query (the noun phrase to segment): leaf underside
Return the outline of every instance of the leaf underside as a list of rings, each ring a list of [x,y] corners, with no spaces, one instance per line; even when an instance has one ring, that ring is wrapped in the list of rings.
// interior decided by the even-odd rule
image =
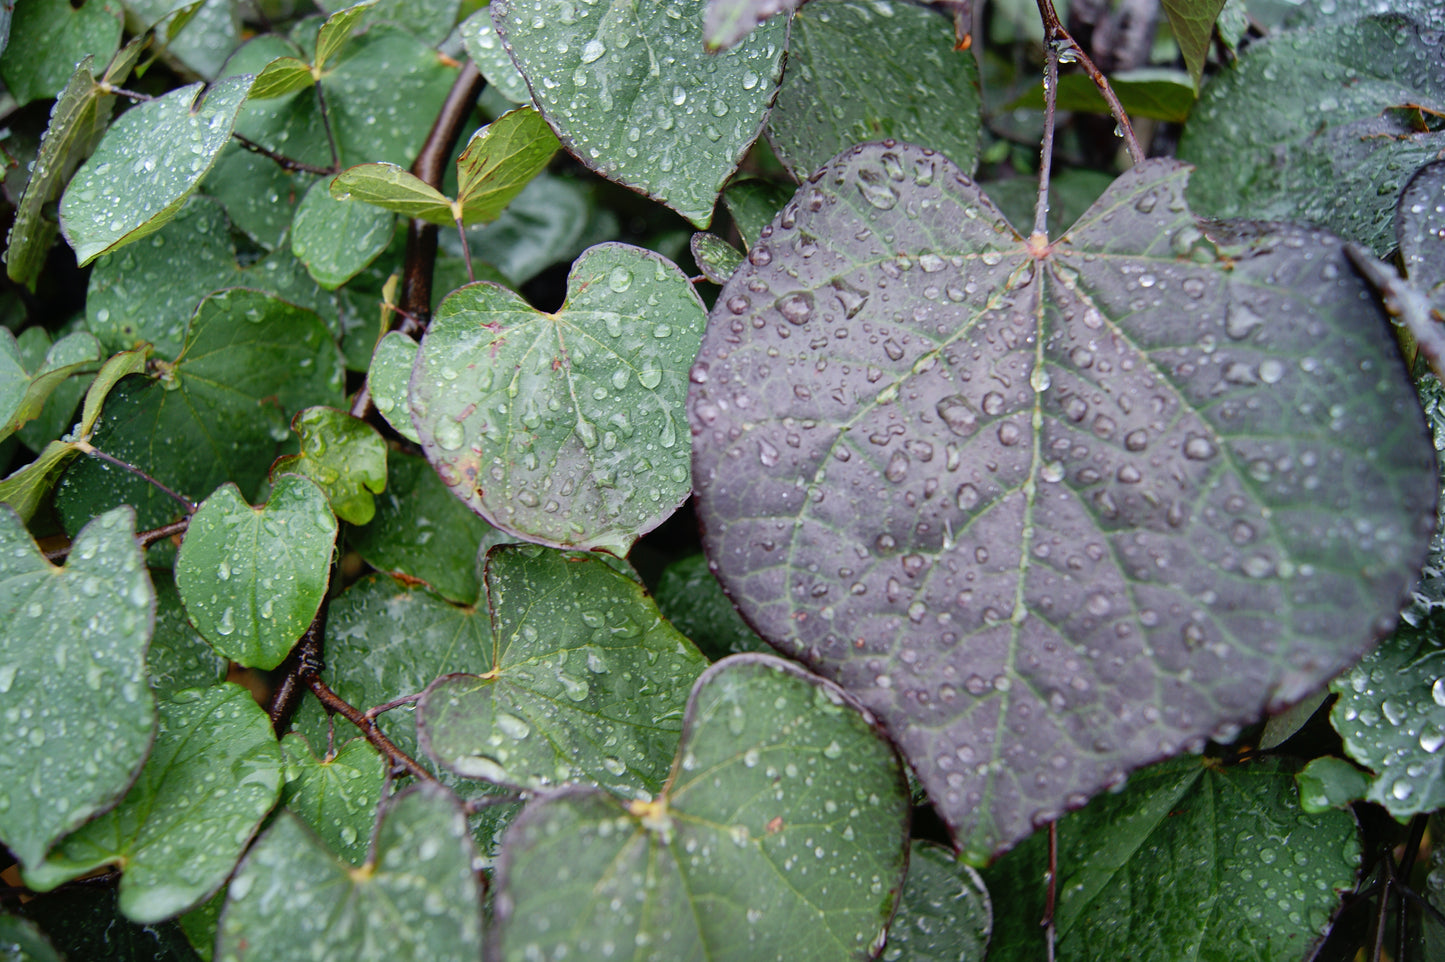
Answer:
[[[1297,228],[1199,223],[1184,202],[1185,166],[1152,160],[1123,175],[1059,241],[1032,248],[953,164],[922,148],[889,143],[861,145],[821,170],[784,209],[719,296],[693,374],[689,408],[704,545],[730,595],[762,635],[859,696],[885,722],[968,857],[982,860],[1136,767],[1310,693],[1357,657],[1389,625],[1425,551],[1435,500],[1433,449],[1386,323],[1329,234]]]

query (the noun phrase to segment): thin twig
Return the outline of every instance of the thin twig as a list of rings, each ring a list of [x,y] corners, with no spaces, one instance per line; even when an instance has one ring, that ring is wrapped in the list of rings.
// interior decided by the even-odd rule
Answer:
[[[1393,860],[1391,854],[1386,851],[1381,863],[1382,883],[1380,887],[1379,899],[1370,939],[1371,943],[1370,962],[1382,962],[1389,902],[1393,884]]]
[[[1043,24],[1046,45],[1058,51],[1068,48],[1100,91],[1118,125],[1118,133],[1123,137],[1133,164],[1141,163],[1145,158],[1127,115],[1103,73],[1067,30],[1061,21],[1051,0],[1036,0]]]
[[[339,152],[327,104],[321,83],[319,81],[313,84],[317,104],[324,130],[326,134],[332,163],[332,172],[339,173],[342,168]]]
[[[456,223],[458,234],[466,268],[469,283],[474,283],[476,279],[473,269],[473,265],[467,235],[462,220],[458,219]]]
[[[434,776],[392,742],[365,713],[351,705],[334,692],[318,676],[312,676],[308,682],[309,688],[328,711],[341,715],[354,724],[371,744],[387,757],[393,766],[423,781],[437,781]]]
[[[1048,238],[1047,221],[1054,135],[1055,131],[1060,52],[1056,44],[1048,42],[1045,46],[1046,63],[1044,86],[1045,105],[1044,124],[1041,146],[1038,195],[1036,200],[1033,236],[1039,243],[1046,243]]]
[[[324,666],[324,628],[329,605],[323,604],[281,667],[281,677],[274,689],[267,710],[274,732],[279,737],[285,733],[312,679],[318,676]]]
[[[158,542],[174,536],[185,533],[188,529],[191,516],[187,515],[176,521],[150,530],[139,532],[135,539],[143,550]],[[52,563],[65,559],[72,550],[73,545],[68,544],[43,552],[45,558]]]
[[[463,802],[463,808],[467,815],[474,815],[490,808],[502,805],[518,803],[525,800],[525,794],[520,792],[503,794],[478,796]]]
[[[330,169],[317,166],[283,155],[252,140],[237,132],[233,132],[232,137],[238,141],[246,150],[266,156],[287,171],[312,173],[321,176],[331,176],[337,173],[337,169]]]
[[[94,447],[84,440],[72,442],[75,449],[104,461],[122,469],[145,481],[183,506],[188,514],[194,514],[198,506],[189,499],[170,488],[141,469]]]
[[[104,81],[97,81],[97,87],[102,94],[123,96],[137,102],[149,102],[155,100],[155,97],[116,86]]]
[[[373,721],[382,714],[407,705],[415,704],[420,701],[422,694],[418,693],[401,697],[371,708],[365,712],[365,717]]]
[[[1411,819],[1400,866],[1398,871],[1397,896],[1402,895],[1407,886],[1423,841],[1428,815],[1418,814]],[[1396,949],[1395,958],[1401,962],[1406,958],[1407,924],[1407,900],[1398,896],[1396,912]]]
[[[1058,833],[1057,820],[1049,821],[1048,832],[1048,861],[1046,903],[1044,917],[1040,922],[1045,931],[1046,954],[1047,962],[1055,962],[1056,924],[1055,916],[1056,910],[1058,864]]]

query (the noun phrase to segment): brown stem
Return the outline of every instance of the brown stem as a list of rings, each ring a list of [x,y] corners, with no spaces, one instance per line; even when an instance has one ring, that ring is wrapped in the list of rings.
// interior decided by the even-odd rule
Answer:
[[[313,675],[307,683],[311,691],[329,712],[340,714],[356,726],[367,740],[391,762],[392,766],[423,781],[436,781],[435,777],[394,744],[365,713],[351,705],[335,693],[317,676]]]
[[[187,515],[176,521],[150,530],[139,532],[136,536],[136,540],[142,549],[146,549],[158,542],[173,536],[185,533],[188,528],[191,516]],[[65,559],[72,550],[73,545],[68,544],[45,551],[44,556],[49,562],[56,562]]]
[[[339,151],[321,82],[317,81],[313,86],[318,109],[327,138],[333,170],[338,172],[342,169]]]
[[[1130,120],[1101,70],[1076,42],[1060,20],[1051,0],[1036,0],[1043,24],[1046,44],[1054,50],[1054,57],[1067,48],[1084,69],[1109,105],[1111,113],[1118,124],[1118,132],[1124,139],[1133,164],[1138,164],[1144,160],[1144,154],[1133,131]]]
[[[266,156],[284,169],[293,172],[304,172],[324,176],[332,176],[339,172],[339,168],[325,168],[303,162],[274,151],[236,132],[232,132],[232,137],[238,141],[246,150]]]
[[[317,677],[324,666],[324,630],[328,606],[324,603],[280,668],[281,677],[272,694],[267,710],[273,730],[278,737],[284,735],[312,679]]]

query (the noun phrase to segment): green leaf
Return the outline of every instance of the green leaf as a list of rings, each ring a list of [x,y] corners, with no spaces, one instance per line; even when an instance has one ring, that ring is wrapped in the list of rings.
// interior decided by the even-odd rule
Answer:
[[[8,962],[63,962],[51,944],[32,922],[15,916],[0,914],[0,958]],[[8,16],[11,8],[6,6],[2,15]]]
[[[1445,131],[1419,131],[1407,103],[1445,112],[1445,69],[1440,36],[1395,15],[1282,33],[1250,46],[1234,68],[1207,86],[1180,140],[1179,157],[1196,165],[1189,195],[1190,203],[1203,215],[1297,220],[1319,224],[1368,247],[1381,257],[1394,246],[1392,227],[1396,197],[1413,171],[1445,150]]]
[[[531,103],[532,98],[525,79],[520,75],[493,27],[490,6],[483,6],[460,24],[459,32],[469,58],[474,61],[490,87],[494,88],[511,102],[521,104]]]
[[[958,860],[948,848],[932,842],[913,839],[908,873],[898,911],[889,927],[886,946],[881,956],[883,962],[983,962],[993,925],[993,908],[983,881],[973,869]]]
[[[26,885],[42,892],[108,864],[122,868],[119,906],[127,917],[142,924],[159,922],[196,906],[216,891],[230,874],[259,825],[279,797],[284,762],[266,716],[249,692],[239,685],[226,684],[206,689],[188,689],[160,702],[160,724],[150,757],[121,805],[67,837],[43,863],[25,870]]]
[[[338,202],[361,201],[410,218],[419,218],[440,226],[452,226],[455,222],[451,200],[403,167],[390,163],[369,163],[350,167],[331,181],[330,193]]]
[[[506,113],[474,134],[457,161],[458,181],[458,201],[461,206],[465,225],[492,222],[532,180],[543,171],[559,146],[558,140],[540,114],[530,107],[522,107]]]
[[[507,832],[498,872],[493,957],[509,962],[534,957],[601,958],[615,947],[666,946],[667,957],[717,960],[869,958],[897,902],[906,866],[908,795],[898,758],[864,713],[836,687],[776,658],[744,654],[715,665],[699,679],[689,700],[682,742],[669,784],[656,801],[624,804],[607,795],[577,788],[531,803]]]
[[[386,780],[386,769],[383,758],[364,738],[354,738],[333,755],[318,759],[302,734],[292,732],[280,742],[286,756],[286,784],[284,798],[286,808],[303,820],[331,852],[353,865],[362,865],[367,855],[375,816]]]
[[[559,546],[600,547],[622,557],[635,539],[668,517],[690,493],[687,433],[679,415],[688,365],[696,350],[703,320],[702,304],[679,269],[655,253],[619,244],[592,247],[575,262],[569,276],[567,302],[553,315],[537,312],[515,294],[494,284],[478,283],[454,292],[440,305],[422,343],[411,386],[410,408],[427,457],[460,498],[498,527],[526,539]]]
[[[313,64],[317,73],[324,72],[327,62],[336,56],[350,41],[352,32],[358,27],[361,21],[376,5],[377,0],[364,0],[345,7],[329,16],[319,29],[316,40]]]
[[[648,798],[663,785],[682,723],[683,693],[707,665],[699,651],[662,619],[641,586],[597,558],[534,547],[506,546],[489,553],[485,576],[493,639],[486,673],[442,677],[428,688],[418,712],[422,748],[436,761],[461,775],[531,790],[577,781],[586,781],[628,798]]]
[[[393,330],[386,334],[377,346],[368,373],[368,383],[374,405],[383,418],[402,436],[416,443],[421,442],[412,423],[407,399],[409,382],[419,346],[410,336]]]
[[[1401,623],[1394,634],[1331,684],[1331,690],[1340,696],[1331,710],[1331,722],[1344,741],[1346,755],[1375,774],[1365,798],[1380,804],[1399,819],[1445,806],[1445,695],[1445,646],[1440,643],[1441,619],[1433,616],[1417,626]]]
[[[1256,744],[1259,750],[1268,750],[1276,748],[1298,733],[1313,717],[1327,698],[1330,693],[1325,689],[1268,718]]]
[[[176,561],[176,583],[192,623],[217,651],[244,666],[271,669],[280,664],[316,614],[326,590],[337,526],[323,492],[309,480],[293,475],[278,476],[265,506],[254,508],[246,502],[234,484],[223,485],[203,503],[193,517]]]
[[[694,474],[705,549],[743,617],[779,649],[846,683],[884,721],[968,860],[984,860],[1136,768],[1306,697],[1355,660],[1391,621],[1425,554],[1437,493],[1433,451],[1389,326],[1334,237],[1313,229],[1198,221],[1183,200],[1188,168],[1169,160],[1146,161],[1119,178],[1080,221],[1047,245],[1019,236],[978,188],[943,158],[910,145],[868,144],[842,155],[792,200],[718,297],[691,379]]]
[[[82,267],[103,253],[132,242],[159,229],[174,216],[210,168],[223,146],[230,140],[232,126],[250,87],[251,76],[230,77],[212,86],[198,104],[202,84],[189,85],[132,108],[110,127],[93,156],[81,167],[67,187],[60,206],[60,227]]]
[[[1109,83],[1129,117],[1144,117],[1179,123],[1185,122],[1194,106],[1197,94],[1196,87],[1188,74],[1177,70],[1160,68],[1141,68],[1109,74]],[[1069,74],[1059,78],[1057,90],[1057,110],[1110,115],[1110,108],[1092,80],[1086,74]],[[1009,105],[1010,109],[1021,108],[1043,110],[1045,103],[1041,84],[1036,85]]]
[[[216,951],[217,962],[237,962],[261,958],[279,962],[341,957],[356,962],[394,962],[399,959],[475,960],[481,957],[482,933],[481,892],[471,864],[475,856],[465,819],[454,797],[442,787],[423,783],[401,793],[388,802],[379,820],[374,856],[359,870],[335,857],[290,814],[282,814],[254,846],[230,886]]]
[[[296,212],[292,230],[292,253],[300,260],[317,283],[330,291],[346,283],[376,259],[389,245],[393,234],[394,218],[384,211],[370,205],[334,200],[325,181],[317,180],[307,192]]]
[[[731,654],[746,652],[771,652],[771,648],[742,619],[708,568],[705,555],[695,554],[671,563],[663,570],[655,591],[656,602],[663,615],[684,635],[690,639],[711,659],[716,660]]]
[[[780,76],[788,28],[786,19],[777,19],[725,53],[707,53],[702,40],[701,0],[644,0],[635,4],[605,4],[597,0],[498,0],[492,6],[494,24],[519,70],[529,81],[537,106],[571,153],[600,174],[666,204],[702,228],[708,226],[719,191],[763,128]]]
[[[492,224],[468,230],[468,239],[473,258],[495,266],[516,289],[550,266],[572,260],[588,247],[615,237],[620,231],[615,213],[597,205],[593,190],[569,178],[544,173],[526,186],[509,207]],[[452,243],[452,232],[443,232],[441,242],[444,247]]]
[[[737,228],[746,249],[750,249],[757,241],[762,228],[769,224],[792,196],[794,188],[790,185],[785,185],[754,179],[744,179],[730,184],[724,195],[724,203]]]
[[[272,476],[291,472],[307,477],[322,489],[337,517],[352,524],[363,525],[371,521],[375,513],[373,495],[385,490],[387,475],[387,447],[381,436],[368,423],[329,407],[312,407],[299,412],[292,421],[292,430],[300,436],[301,454],[279,459],[272,469]]]
[[[1194,92],[1197,94],[1210,47],[1215,23],[1225,5],[1225,0],[1162,0],[1162,6],[1187,68]]]
[[[0,745],[0,840],[27,869],[38,866],[53,841],[115,804],[125,792],[150,749],[155,722],[155,704],[146,682],[145,653],[151,633],[155,600],[134,535],[134,514],[121,508],[97,518],[78,535],[64,569],[47,563],[15,514],[0,508],[0,611],[5,615],[0,637],[0,711],[7,719],[7,736]]]
[[[132,19],[157,28],[164,39],[167,54],[193,73],[209,79],[217,76],[224,61],[241,39],[240,6],[232,0],[203,0],[199,5],[181,0],[124,0]]]
[[[88,332],[77,332],[64,337],[49,348],[40,364],[31,371],[26,371],[15,338],[7,329],[0,333],[0,440],[8,436],[30,421],[40,416],[47,398],[69,377],[97,364],[102,357],[99,343]]]
[[[474,604],[478,599],[480,584],[476,569],[479,551],[507,539],[453,496],[424,458],[391,451],[388,461],[388,482],[385,492],[378,496],[376,517],[366,526],[350,532],[349,547],[359,553],[366,562],[379,570],[424,583],[446,598],[461,604]]]
[[[318,404],[341,405],[341,363],[337,349],[320,319],[313,313],[256,291],[236,289],[218,292],[202,301],[186,330],[184,344],[174,364],[163,364],[154,378],[131,378],[116,386],[91,440],[96,447],[137,467],[193,500],[232,480],[246,498],[254,495],[286,434],[290,416],[299,409]],[[177,503],[140,479],[95,459],[85,459],[71,467],[57,487],[57,509],[70,528],[116,503],[136,505],[142,527],[156,527],[179,516]]]
[[[935,11],[900,0],[815,0],[795,13],[789,48],[789,63],[768,128],[768,140],[785,166],[801,181],[842,150],[857,143],[892,138],[931,147],[949,157],[960,169],[971,173],[977,165],[982,117],[977,64],[972,53],[956,51],[953,24]]]
[[[396,24],[429,45],[440,45],[450,35],[459,15],[460,0],[378,0],[370,9],[365,18],[368,24],[385,23]],[[349,0],[321,0],[317,5],[328,12],[343,9]]]
[[[257,76],[248,95],[248,101],[262,101],[284,96],[313,86],[316,81],[310,65],[294,57],[278,57],[266,66]]]
[[[74,4],[66,0],[26,0],[19,4],[10,26],[10,42],[6,48],[7,55],[0,59],[0,78],[19,106],[36,99],[56,97],[64,90],[78,62],[89,57],[105,62],[119,49],[123,22],[117,5],[101,0],[87,0]]]
[[[1343,759],[1325,756],[1315,759],[1296,775],[1302,809],[1307,813],[1316,814],[1335,808],[1344,808],[1366,797],[1370,784],[1370,777],[1354,765]]]
[[[1082,962],[1128,958],[1298,962],[1316,938],[1327,931],[1343,891],[1353,889],[1362,851],[1353,816],[1341,810],[1310,816],[1299,809],[1291,768],[1277,758],[1224,768],[1215,760],[1185,756],[1133,774],[1123,792],[1103,795],[1058,823],[1058,901],[1055,913],[1059,957]],[[1043,910],[1048,833],[1040,831],[983,873],[995,904],[1010,908],[996,916],[989,962],[1035,962],[1044,951],[1043,931],[1037,923]]]
[[[1050,225],[1065,225],[1075,223],[1113,182],[1113,176],[1102,172],[1082,169],[1066,169],[1050,177]],[[1018,176],[981,185],[1011,224],[1027,228],[1032,225],[1038,194],[1038,182],[1036,177]]]
[[[216,685],[226,680],[229,664],[227,660],[216,653],[188,621],[172,572],[152,569],[150,575],[157,598],[154,636],[147,653],[147,666],[151,688],[158,696],[169,696],[185,688],[202,688]]]
[[[49,442],[68,432],[73,425],[79,404],[100,365],[97,360],[78,364],[68,376],[58,379],[34,419],[21,426],[15,436],[32,451],[39,452]],[[44,328],[34,327],[24,330],[17,340],[24,366],[29,370],[36,370],[46,364],[46,356],[55,352],[54,360],[58,361],[85,352],[100,356],[100,348],[87,333],[77,341],[73,336],[82,332],[83,321],[78,315],[56,332],[63,342],[70,342],[65,348],[59,348],[51,342],[49,333]]]
[[[710,281],[719,285],[724,284],[734,271],[741,265],[743,257],[735,248],[717,235],[705,232],[693,233],[690,243],[690,251],[702,274]]]

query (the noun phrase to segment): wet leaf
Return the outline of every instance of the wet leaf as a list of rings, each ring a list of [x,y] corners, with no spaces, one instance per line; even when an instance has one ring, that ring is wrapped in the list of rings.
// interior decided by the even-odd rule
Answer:
[[[708,49],[715,50],[729,48],[752,32],[757,26],[775,15],[796,10],[803,0],[708,0],[704,22],[704,37]]]
[[[34,924],[28,920],[6,914],[0,914],[0,958],[8,962],[64,962],[50,943]],[[4,7],[4,15],[8,16],[9,7]]]
[[[460,33],[468,56],[474,61],[490,87],[494,88],[511,102],[520,104],[531,103],[532,98],[525,79],[520,75],[493,27],[490,6],[478,10],[460,24]]]
[[[1225,5],[1225,0],[1161,0],[1161,5],[1168,19],[1169,25],[1185,62],[1195,92],[1197,93],[1213,35],[1215,23]]]
[[[202,192],[220,202],[235,228],[265,250],[276,250],[288,236],[296,207],[314,180],[309,174],[287,172],[268,158],[244,149],[236,142],[224,149],[215,165],[202,184]]]
[[[412,424],[407,397],[411,373],[420,346],[409,336],[395,330],[386,334],[377,346],[368,371],[368,382],[373,403],[380,414],[401,436],[420,444],[420,438]]]
[[[119,49],[122,32],[122,18],[119,4],[98,0],[86,0],[73,4],[67,0],[28,0],[20,4],[10,25],[10,42],[6,47],[7,54],[0,62],[0,79],[20,107],[35,99],[57,97],[66,86],[78,62],[90,56],[105,62]]]
[[[331,852],[353,865],[361,865],[366,859],[377,809],[381,798],[386,773],[383,758],[364,738],[356,737],[344,744],[333,757],[316,757],[303,735],[293,732],[282,740],[281,745],[286,755],[286,783],[284,800],[287,809],[303,820]]]
[[[48,442],[68,433],[74,425],[79,404],[100,366],[100,347],[88,335],[76,340],[75,335],[83,332],[83,320],[76,316],[56,333],[61,342],[70,341],[63,347],[51,342],[50,333],[40,327],[28,328],[19,335],[17,342],[24,367],[34,371],[54,362],[63,363],[83,353],[95,352],[96,360],[75,365],[71,373],[55,382],[33,420],[21,426],[15,433],[18,440],[32,451],[39,452]]]
[[[113,805],[124,795],[150,749],[155,722],[155,704],[146,682],[145,653],[153,623],[154,597],[134,535],[134,513],[122,508],[101,516],[79,533],[64,569],[47,563],[14,513],[0,508],[0,611],[5,615],[0,637],[0,711],[6,718],[7,737],[0,744],[0,840],[28,870],[40,864],[52,842]]]
[[[272,99],[290,94],[311,87],[316,81],[312,74],[310,65],[303,61],[294,57],[278,57],[257,74],[247,98],[252,102]]]
[[[1277,748],[1296,734],[1310,721],[1330,694],[1326,688],[1278,713],[1270,716],[1258,738],[1257,749],[1266,750]]]
[[[318,74],[323,73],[328,62],[338,54],[350,41],[352,33],[372,11],[376,5],[376,0],[363,0],[363,2],[346,5],[329,16],[318,30],[315,46],[314,69]]]
[[[410,409],[426,455],[459,498],[498,527],[525,539],[559,546],[600,547],[622,557],[635,539],[667,518],[690,493],[686,436],[680,418],[687,366],[696,351],[704,316],[700,300],[680,271],[658,254],[620,244],[603,244],[586,251],[572,266],[566,303],[555,314],[538,313],[514,293],[494,284],[478,283],[453,292],[438,309],[422,343],[411,383]]]
[[[293,816],[283,812],[252,849],[230,886],[215,957],[220,962],[263,959],[285,962],[341,957],[356,962],[393,962],[398,959],[480,960],[482,937],[481,893],[472,866],[474,851],[464,817],[453,795],[437,785],[420,784],[397,795],[386,805],[378,826],[374,859],[359,870],[338,859]]]
[[[1382,805],[1399,819],[1445,806],[1445,695],[1445,648],[1439,640],[1443,623],[1437,615],[1416,626],[1401,624],[1393,635],[1330,685],[1339,696],[1330,714],[1332,724],[1343,739],[1346,755],[1374,773],[1366,798]]]
[[[322,321],[313,313],[256,291],[233,289],[205,298],[188,325],[180,357],[153,377],[127,379],[114,388],[91,440],[97,448],[136,466],[185,495],[199,499],[227,481],[235,482],[244,497],[252,496],[264,478],[293,412],[315,404],[342,404],[340,356]],[[142,527],[154,527],[175,519],[182,511],[174,501],[139,479],[94,458],[75,463],[57,486],[57,509],[72,530],[86,519],[120,502],[135,505]]]
[[[42,892],[108,864],[122,868],[119,908],[130,920],[144,924],[162,921],[200,904],[227,879],[262,820],[279,798],[284,763],[266,716],[249,692],[238,685],[226,684],[205,689],[187,689],[159,702],[159,727],[151,754],[136,781],[119,806],[68,836],[44,862],[24,871],[26,885]]]
[[[389,245],[393,235],[394,217],[372,205],[334,200],[325,181],[319,179],[305,195],[296,212],[292,228],[292,253],[302,262],[313,279],[324,288],[332,290],[346,283],[378,257]]]
[[[541,789],[575,781],[590,782],[624,797],[648,798],[662,786],[682,724],[683,694],[707,664],[693,645],[663,620],[641,586],[596,558],[533,547],[505,546],[488,554],[485,578],[492,633],[487,672],[442,677],[429,687],[418,710],[422,748],[436,761],[459,774],[526,789]]]
[[[531,956],[601,958],[614,947],[640,947],[648,958],[706,958],[716,960],[868,958],[892,913],[905,873],[908,799],[900,763],[867,716],[836,687],[772,656],[745,655],[717,664],[699,679],[690,696],[681,747],[668,786],[655,801],[622,803],[603,793],[575,788],[531,803],[507,832],[497,876],[495,957],[510,962]]]
[[[6,330],[0,332],[0,438],[7,437],[29,422],[40,416],[47,399],[66,379],[88,367],[94,371],[102,356],[100,346],[93,336],[85,332],[71,333],[49,347],[39,364],[30,369],[13,334]]]
[[[337,524],[322,490],[309,480],[295,475],[277,476],[266,504],[256,509],[248,504],[234,484],[225,484],[208,497],[193,517],[176,561],[176,583],[192,623],[217,651],[244,666],[270,669],[279,665],[315,616],[327,586]]]
[[[186,0],[123,0],[133,19],[149,26],[157,26],[168,54],[197,75],[207,78],[216,78],[225,59],[235,48],[241,37],[240,8],[233,0],[203,0],[197,3]]]
[[[521,191],[543,170],[559,146],[558,140],[540,114],[531,107],[522,107],[506,113],[474,134],[457,160],[458,182],[458,202],[461,206],[463,222],[467,225],[494,221]]]
[[[448,490],[424,458],[391,451],[388,460],[388,482],[385,492],[378,495],[376,516],[368,525],[350,532],[349,547],[358,552],[367,563],[380,570],[422,581],[441,595],[460,604],[476,603],[480,589],[477,567],[479,550],[508,539],[463,505]]]
[[[1418,104],[1434,111],[1445,111],[1445,64],[1440,33],[1422,29],[1403,17],[1387,16],[1284,33],[1250,46],[1234,68],[1207,86],[1178,145],[1180,158],[1197,165],[1188,199],[1201,215],[1315,222],[1384,255],[1394,246],[1392,226],[1396,197],[1411,173],[1445,149],[1445,131],[1417,131],[1405,104]]]
[[[299,412],[292,421],[292,429],[300,436],[301,454],[280,458],[272,468],[272,477],[285,473],[297,474],[308,478],[322,489],[337,517],[351,524],[364,525],[371,521],[375,513],[373,495],[385,490],[387,475],[387,446],[376,430],[364,421],[330,407],[312,407]]]
[[[495,266],[515,289],[551,265],[572,260],[589,246],[611,239],[619,233],[615,214],[596,205],[592,190],[571,179],[543,173],[525,188],[494,223],[467,231],[473,258]],[[441,241],[444,247],[451,242],[450,234],[444,233]]]
[[[1413,175],[1402,192],[1395,216],[1395,232],[1407,277],[1431,299],[1438,315],[1445,319],[1445,161],[1437,161],[1422,168]]]
[[[1059,822],[1058,956],[1080,962],[1123,958],[1298,961],[1328,928],[1342,893],[1354,887],[1361,849],[1355,820],[1344,810],[1309,816],[1300,810],[1291,768],[1277,758],[1224,768],[1212,760],[1185,756],[1134,774],[1123,793],[1104,795]],[[1010,909],[997,915],[989,959],[993,962],[1036,961],[1043,951],[1042,916],[1048,833],[1038,833],[984,873],[994,902]]]
[[[673,562],[664,570],[658,582],[655,595],[659,610],[681,633],[690,639],[712,660],[743,652],[771,652],[770,647],[741,618],[708,568],[706,558],[699,553]]]
[[[749,249],[755,244],[763,227],[770,223],[793,194],[793,186],[754,179],[744,179],[730,185],[724,195],[724,203],[738,230],[745,247]]]
[[[886,946],[880,958],[885,962],[980,962],[984,959],[993,925],[993,908],[983,881],[972,868],[958,861],[946,847],[916,838],[912,843],[908,873],[898,911],[889,927]]]
[[[171,572],[152,569],[149,573],[157,598],[154,635],[146,657],[151,688],[159,696],[169,696],[182,689],[213,686],[225,681],[229,665],[228,661],[216,653],[189,622]]]
[[[1182,123],[1187,119],[1195,104],[1196,91],[1189,74],[1174,69],[1141,68],[1109,74],[1109,83],[1130,118],[1144,117]],[[1069,74],[1059,78],[1056,109],[1110,115],[1110,108],[1091,78],[1084,74]],[[1009,107],[1043,110],[1045,102],[1041,83],[1011,103]]]
[[[1435,499],[1433,452],[1388,327],[1332,236],[1304,229],[1196,222],[1183,199],[1185,167],[1151,160],[1120,178],[1068,233],[1047,246],[1022,238],[947,160],[910,145],[858,147],[803,187],[719,296],[693,375],[690,409],[703,543],[730,595],[765,638],[848,687],[885,722],[968,859],[985,859],[1134,768],[1304,697],[1356,659],[1389,624],[1424,555]]]
[[[393,163],[365,163],[345,170],[330,182],[330,194],[339,203],[359,201],[411,218],[418,218],[437,225],[451,226],[455,221],[450,199],[403,167]]]
[[[1066,169],[1051,177],[1049,201],[1050,205],[1050,226],[1071,224],[1078,220],[1114,180],[1112,176],[1101,172],[1081,169]],[[1038,182],[1036,177],[1013,177],[1003,181],[996,181],[981,185],[990,198],[1011,224],[1027,226],[1032,225],[1038,193]]]
[[[202,84],[192,84],[130,109],[107,130],[98,147],[67,186],[60,207],[60,227],[82,267],[100,255],[158,230],[178,212],[226,145],[252,78],[244,76],[228,78],[212,86],[197,104]]]
[[[1370,776],[1344,759],[1326,756],[1315,759],[1296,775],[1302,809],[1308,813],[1315,814],[1334,808],[1344,808],[1357,801],[1365,798],[1370,786]]]
[[[972,53],[956,51],[953,23],[931,9],[898,0],[814,0],[794,14],[788,66],[768,128],[768,140],[783,163],[800,181],[842,150],[861,142],[892,138],[933,147],[969,173],[977,166],[982,118],[977,63]]]
[[[706,279],[718,285],[724,284],[742,262],[742,255],[731,245],[717,235],[705,232],[693,233],[690,243],[690,250],[699,269]]]
[[[367,24],[390,23],[402,28],[428,44],[437,45],[446,40],[457,20],[460,4],[459,0],[378,0],[369,9],[363,22]],[[318,6],[327,11],[340,11],[347,7],[349,0],[321,0]]]
[[[786,18],[770,23],[725,53],[706,53],[702,39],[702,0],[649,0],[633,5],[606,5],[597,0],[500,0],[492,6],[494,25],[521,73],[527,78],[538,107],[569,151],[598,173],[670,206],[700,227],[707,227],[719,192],[762,129],[779,80],[788,27]]]

